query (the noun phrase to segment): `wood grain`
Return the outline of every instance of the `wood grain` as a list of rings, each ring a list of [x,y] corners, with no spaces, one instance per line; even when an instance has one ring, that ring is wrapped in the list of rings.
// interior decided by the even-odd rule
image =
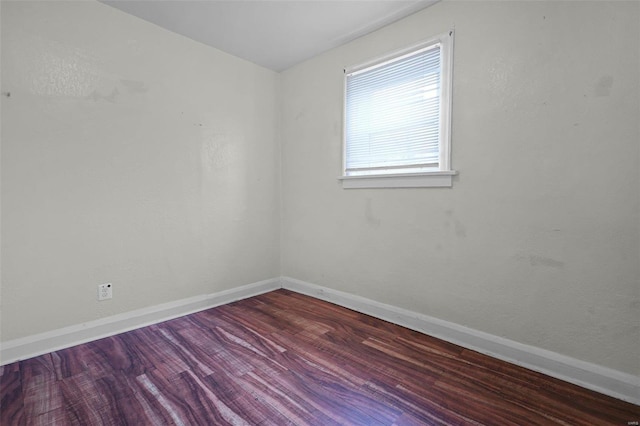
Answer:
[[[280,290],[148,327],[0,367],[0,425],[444,425],[623,425],[640,420],[640,407],[620,401],[463,348],[317,299],[284,290]]]

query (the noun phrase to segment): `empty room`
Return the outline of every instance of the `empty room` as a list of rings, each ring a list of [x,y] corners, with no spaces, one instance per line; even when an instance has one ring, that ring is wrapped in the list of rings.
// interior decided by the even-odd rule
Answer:
[[[638,425],[640,421],[640,1],[226,0],[0,0],[0,425]]]

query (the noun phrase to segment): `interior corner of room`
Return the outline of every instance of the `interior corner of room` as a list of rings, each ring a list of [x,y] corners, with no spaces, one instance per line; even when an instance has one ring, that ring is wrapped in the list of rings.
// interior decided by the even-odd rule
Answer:
[[[1,2],[1,357],[5,363],[281,288],[308,294],[637,403],[640,377],[640,62],[640,5],[635,2],[470,2],[446,0],[280,71],[269,69],[168,31],[97,1]],[[451,160],[456,171],[451,188],[344,189],[336,180],[343,157],[343,69],[454,29]],[[112,298],[98,302],[95,289],[102,283],[112,284]]]

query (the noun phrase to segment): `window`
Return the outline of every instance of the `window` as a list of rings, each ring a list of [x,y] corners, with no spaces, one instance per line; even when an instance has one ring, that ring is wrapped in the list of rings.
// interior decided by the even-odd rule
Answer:
[[[453,31],[426,42],[345,71],[344,170],[341,178],[344,188],[401,187],[451,186],[454,173],[450,166],[450,123]]]

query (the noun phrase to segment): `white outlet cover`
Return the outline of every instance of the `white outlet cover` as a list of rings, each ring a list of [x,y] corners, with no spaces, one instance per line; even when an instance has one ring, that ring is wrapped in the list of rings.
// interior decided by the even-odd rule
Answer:
[[[100,301],[110,299],[113,297],[113,287],[111,283],[104,283],[106,284],[102,284],[98,285],[98,300]]]

